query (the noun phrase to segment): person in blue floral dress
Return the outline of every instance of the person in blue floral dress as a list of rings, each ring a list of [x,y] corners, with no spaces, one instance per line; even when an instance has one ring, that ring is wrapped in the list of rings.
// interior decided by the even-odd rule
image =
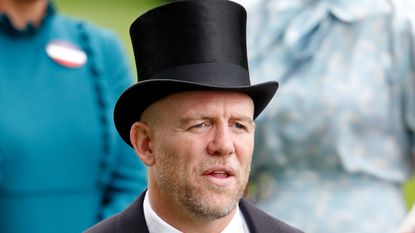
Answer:
[[[256,146],[252,170],[250,197],[262,208],[271,214],[309,233],[383,233],[394,232],[402,222],[407,212],[401,186],[410,176],[415,146],[415,4],[408,0],[294,0],[290,1],[274,0],[259,0],[257,4],[248,11],[248,54],[250,58],[249,68],[254,83],[272,80],[280,81],[280,92],[257,122]]]

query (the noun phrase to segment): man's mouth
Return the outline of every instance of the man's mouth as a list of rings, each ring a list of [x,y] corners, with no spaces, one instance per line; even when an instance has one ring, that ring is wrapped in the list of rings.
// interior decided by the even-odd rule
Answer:
[[[231,184],[234,180],[235,173],[234,169],[233,169],[229,167],[214,167],[206,170],[202,173],[203,176],[207,178],[210,182],[220,186],[226,186]]]
[[[209,175],[219,178],[226,178],[230,176],[230,174],[228,172],[224,171],[214,171],[208,174]]]

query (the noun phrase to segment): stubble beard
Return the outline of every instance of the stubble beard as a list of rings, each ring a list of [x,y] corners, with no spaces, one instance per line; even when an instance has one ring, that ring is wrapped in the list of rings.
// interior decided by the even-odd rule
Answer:
[[[234,209],[238,203],[243,194],[244,186],[238,178],[236,187],[234,189],[224,188],[217,186],[207,182],[208,181],[203,181],[199,184],[197,186],[193,185],[188,182],[183,185],[181,190],[178,190],[179,193],[178,198],[181,203],[190,211],[200,217],[206,219],[211,219],[209,220],[218,219],[224,217],[230,214]],[[196,177],[196,174],[192,174]]]
[[[188,179],[198,179],[204,168],[200,167],[194,170],[189,174],[183,164],[177,163],[168,158],[168,155],[164,153],[159,153],[160,157],[159,158],[158,180],[159,186],[165,194],[172,195],[174,199],[184,207],[196,217],[203,219],[212,220],[224,217],[230,214],[234,209],[243,195],[245,187],[247,182],[247,178],[243,179],[243,175],[241,169],[237,170],[235,176],[236,180],[236,184],[235,188],[224,188],[213,184],[205,180],[200,180],[199,183],[192,182]],[[202,167],[209,167],[209,164],[216,163],[217,165],[217,161],[204,162]]]

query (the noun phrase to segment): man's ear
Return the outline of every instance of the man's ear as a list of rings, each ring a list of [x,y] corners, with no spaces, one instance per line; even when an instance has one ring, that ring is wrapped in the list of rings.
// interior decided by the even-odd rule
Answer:
[[[145,122],[139,121],[140,122],[135,122],[132,126],[130,130],[130,140],[133,147],[135,151],[138,156],[147,166],[151,166],[153,165],[155,160],[154,157],[153,151],[151,147],[152,134],[152,130]]]

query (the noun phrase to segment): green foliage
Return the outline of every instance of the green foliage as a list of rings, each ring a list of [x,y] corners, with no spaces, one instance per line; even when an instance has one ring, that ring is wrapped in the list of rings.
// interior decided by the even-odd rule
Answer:
[[[167,0],[109,0],[105,1],[99,0],[55,0],[58,11],[64,14],[78,18],[87,20],[100,26],[108,28],[114,31],[118,34],[124,45],[126,51],[130,58],[133,69],[135,71],[133,59],[133,54],[129,34],[129,26],[137,17],[146,11],[156,6],[158,6],[169,1]]]
[[[407,182],[406,182],[403,188],[404,188],[405,200],[406,198],[408,209],[410,209],[415,203],[415,176],[414,176]]]

